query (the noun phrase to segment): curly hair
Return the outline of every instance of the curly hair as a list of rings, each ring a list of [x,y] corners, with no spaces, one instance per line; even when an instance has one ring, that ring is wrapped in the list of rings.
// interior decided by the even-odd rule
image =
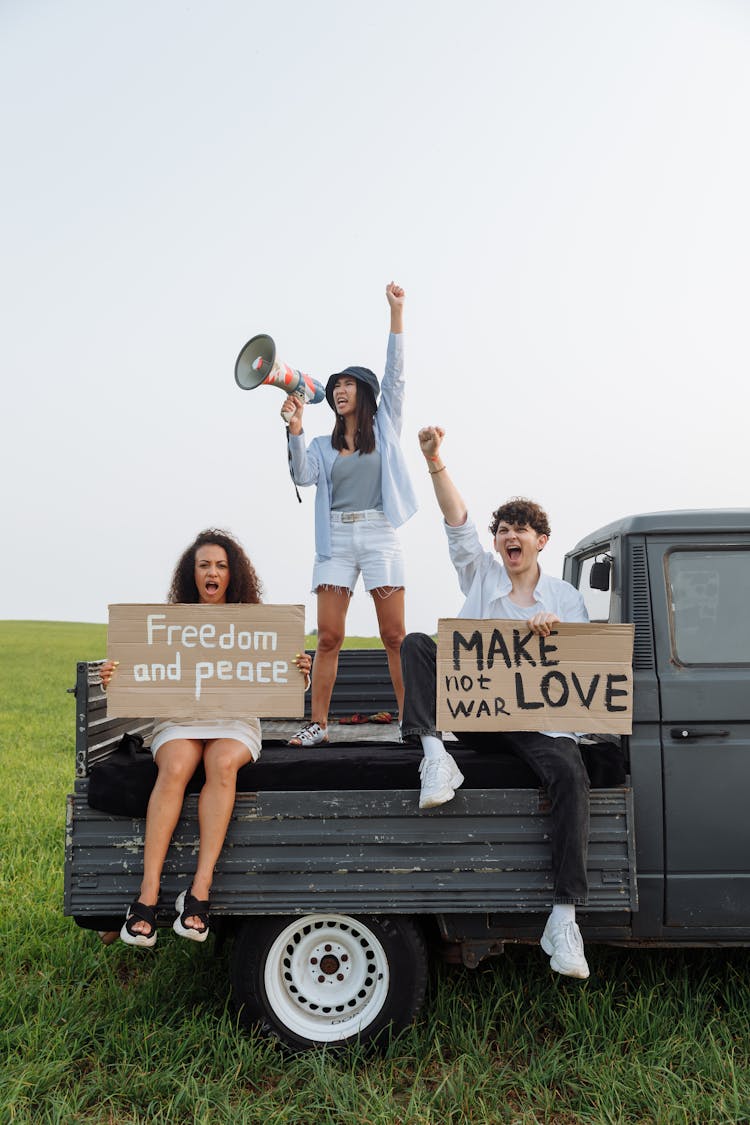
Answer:
[[[375,438],[373,421],[377,408],[375,396],[371,388],[364,382],[357,380],[355,450],[363,454],[375,452]],[[340,451],[347,448],[345,432],[345,420],[338,414],[331,438],[333,448]]]
[[[531,527],[537,534],[550,536],[551,531],[547,514],[538,504],[524,497],[513,497],[493,512],[489,529],[494,537],[500,523],[503,522],[520,527]]]
[[[218,546],[224,549],[228,558],[230,579],[226,596],[227,603],[257,604],[261,601],[262,590],[260,581],[250,560],[239,543],[225,531],[214,529],[206,529],[197,535],[194,541],[186,548],[175,567],[168,594],[168,603],[198,603],[200,599],[195,580],[195,554],[200,547],[208,545]]]

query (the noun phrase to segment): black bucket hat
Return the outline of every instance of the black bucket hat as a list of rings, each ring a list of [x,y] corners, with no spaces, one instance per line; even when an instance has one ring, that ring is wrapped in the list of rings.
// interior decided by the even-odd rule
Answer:
[[[333,396],[333,389],[337,380],[344,376],[349,376],[364,384],[370,388],[376,401],[377,410],[377,399],[380,392],[379,382],[375,374],[368,368],[356,366],[351,366],[330,376],[327,382],[325,392],[327,400],[332,409],[336,412]]]

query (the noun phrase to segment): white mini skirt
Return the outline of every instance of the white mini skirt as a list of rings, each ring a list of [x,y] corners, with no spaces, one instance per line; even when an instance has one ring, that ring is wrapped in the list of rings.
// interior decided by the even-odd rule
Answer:
[[[260,758],[262,738],[260,722],[257,718],[249,718],[245,720],[232,719],[165,721],[157,724],[154,730],[150,749],[154,757],[161,746],[166,742],[177,739],[211,740],[224,738],[237,740],[245,745],[250,753],[254,762]]]

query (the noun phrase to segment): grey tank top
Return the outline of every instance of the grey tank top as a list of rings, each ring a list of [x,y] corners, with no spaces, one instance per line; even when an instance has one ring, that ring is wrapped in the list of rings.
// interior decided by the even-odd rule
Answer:
[[[332,472],[332,500],[331,507],[333,511],[346,512],[383,509],[381,481],[381,453],[377,450],[369,454],[354,453],[346,456],[338,455],[333,463]]]

